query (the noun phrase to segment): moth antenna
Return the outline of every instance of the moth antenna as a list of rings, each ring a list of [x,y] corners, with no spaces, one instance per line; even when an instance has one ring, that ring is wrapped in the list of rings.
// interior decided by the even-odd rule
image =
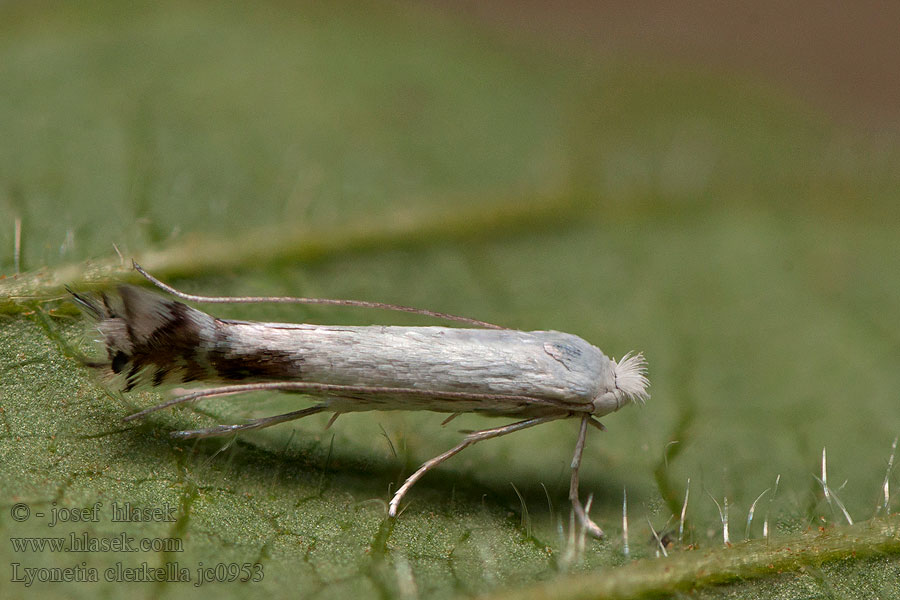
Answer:
[[[225,297],[192,295],[182,292],[158,279],[149,273],[132,259],[132,267],[156,287],[181,299],[202,303],[270,303],[342,306],[379,309],[414,314],[463,323],[481,328],[502,330],[507,328],[502,326],[471,318],[446,313],[387,303],[341,299],[307,298],[301,297]]]

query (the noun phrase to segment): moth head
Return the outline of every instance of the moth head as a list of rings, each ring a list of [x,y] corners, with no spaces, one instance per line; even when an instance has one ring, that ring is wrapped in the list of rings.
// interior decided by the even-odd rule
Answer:
[[[621,360],[615,363],[614,371],[616,392],[624,396],[627,402],[638,402],[642,404],[650,397],[647,389],[649,385],[649,381],[646,375],[647,371],[647,363],[642,353],[633,354],[628,352]]]
[[[607,391],[594,399],[594,414],[598,416],[615,411],[629,403],[636,402],[643,404],[650,396],[648,391],[649,381],[646,375],[647,371],[647,363],[642,353],[628,353],[618,361],[610,359],[612,375],[612,379],[610,387]]]

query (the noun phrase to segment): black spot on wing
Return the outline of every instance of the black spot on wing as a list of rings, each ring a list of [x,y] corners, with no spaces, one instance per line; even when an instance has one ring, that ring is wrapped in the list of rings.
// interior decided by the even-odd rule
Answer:
[[[280,380],[301,378],[301,358],[294,354],[268,348],[256,347],[257,348],[237,347],[228,335],[228,325],[216,320],[216,342],[214,347],[208,354],[208,359],[218,378],[227,381],[239,381],[251,379]]]
[[[149,384],[160,385],[169,375],[174,380],[187,381],[208,377],[208,371],[197,357],[198,350],[203,344],[201,324],[197,322],[197,318],[208,318],[204,314],[194,310],[179,302],[168,300],[134,288],[123,288],[122,296],[126,316],[124,320],[131,349],[130,353],[120,352],[111,357],[113,372],[117,373],[125,371],[126,364],[130,366],[126,380],[126,392],[140,383],[142,377],[149,377]]]
[[[114,373],[117,374],[121,373],[125,368],[129,361],[129,357],[124,352],[120,351],[116,351],[112,357],[111,362],[111,368]]]
[[[237,351],[233,349],[217,349],[209,353],[210,363],[218,378],[225,380],[238,381],[250,379],[280,380],[301,378],[300,360],[294,355],[269,349],[257,349],[250,351]]]
[[[201,364],[198,360],[188,357],[185,364],[182,368],[182,382],[189,382],[209,378],[210,374],[209,370]]]
[[[166,376],[169,372],[169,370],[164,368],[159,368],[153,375],[152,385],[157,386],[161,385],[165,380]]]
[[[124,391],[126,392],[130,391],[134,388],[137,383],[137,379],[140,369],[137,364],[133,364],[125,380],[125,384]]]

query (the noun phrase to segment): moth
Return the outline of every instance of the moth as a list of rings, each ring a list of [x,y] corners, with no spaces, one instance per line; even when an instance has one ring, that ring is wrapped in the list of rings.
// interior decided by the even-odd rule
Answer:
[[[217,318],[178,301],[135,286],[120,285],[114,293],[85,294],[69,291],[82,310],[94,320],[106,350],[106,359],[86,363],[120,379],[125,392],[143,385],[157,386],[165,383],[214,382],[221,385],[185,393],[124,418],[128,422],[162,409],[208,397],[262,390],[301,393],[315,402],[309,407],[244,423],[172,432],[174,438],[185,439],[227,435],[267,427],[322,412],[333,412],[331,423],[343,413],[379,410],[425,410],[451,414],[444,423],[461,413],[520,419],[505,425],[468,433],[459,444],[422,464],[395,492],[389,504],[389,517],[397,517],[403,497],[422,476],[472,444],[560,419],[577,419],[580,425],[573,456],[569,495],[575,515],[588,533],[601,538],[603,531],[589,516],[579,497],[579,472],[588,426],[605,429],[596,418],[649,398],[646,360],[641,353],[624,355],[618,362],[578,336],[554,331],[520,331],[469,318],[391,304],[346,300],[282,297],[210,297],[185,294],[156,279],[135,263],[133,267],[158,288],[180,299],[204,303],[272,302],[358,306],[411,312],[464,323],[467,327],[413,326],[334,326],[297,323],[270,323]]]

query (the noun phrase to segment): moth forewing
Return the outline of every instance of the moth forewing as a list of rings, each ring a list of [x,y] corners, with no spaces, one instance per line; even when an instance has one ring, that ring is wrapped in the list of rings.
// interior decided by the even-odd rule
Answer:
[[[490,328],[378,326],[337,326],[222,320],[184,304],[137,287],[121,285],[114,294],[85,295],[72,292],[75,300],[96,323],[107,352],[106,360],[88,363],[119,379],[125,392],[139,385],[192,382],[217,382],[224,385],[188,393],[125,418],[130,420],[172,405],[207,397],[259,390],[301,392],[318,400],[313,407],[242,423],[174,433],[179,438],[206,437],[262,428],[320,412],[341,413],[376,410],[424,410],[456,414],[466,412],[518,418],[518,422],[468,434],[459,445],[423,464],[395,493],[389,505],[389,516],[397,516],[402,498],[419,477],[471,444],[558,419],[576,417],[582,419],[572,464],[571,498],[575,513],[586,530],[599,537],[603,532],[588,516],[578,497],[578,472],[588,423],[600,426],[594,419],[632,402],[648,399],[646,365],[642,354],[626,354],[618,363],[578,336],[554,331],[517,331],[471,319],[427,311],[423,313]],[[411,312],[417,309],[365,302],[298,298],[252,298],[259,301],[361,305]],[[153,284],[181,297],[219,302],[247,302],[247,298],[191,297],[163,284],[136,266]]]

